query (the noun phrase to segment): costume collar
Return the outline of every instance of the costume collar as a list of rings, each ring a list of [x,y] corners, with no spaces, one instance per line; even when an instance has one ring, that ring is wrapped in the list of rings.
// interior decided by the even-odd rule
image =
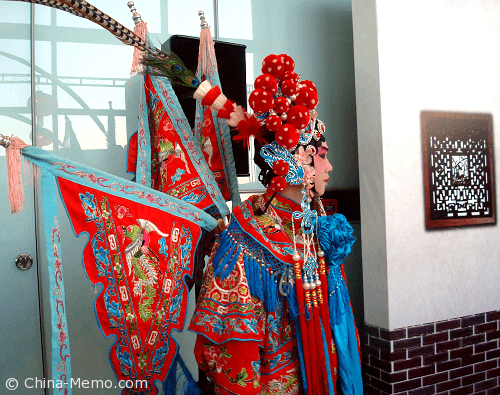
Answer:
[[[291,218],[292,213],[295,211],[303,212],[300,204],[296,202],[291,199],[284,196],[277,192],[271,204],[275,210],[276,209],[280,216],[282,215],[288,219]],[[270,199],[274,192],[272,189],[268,188],[265,194],[265,198],[266,200]]]
[[[295,224],[295,221],[300,219],[300,228],[305,234],[309,234],[313,232],[313,228],[317,217],[317,213],[315,210],[311,210],[310,204],[307,199],[305,193],[306,193],[304,189],[302,189],[303,200],[300,204],[278,193],[271,203],[274,209],[278,210],[277,214],[284,220],[290,220],[293,216]],[[272,190],[268,189],[264,197],[269,200],[272,195]]]

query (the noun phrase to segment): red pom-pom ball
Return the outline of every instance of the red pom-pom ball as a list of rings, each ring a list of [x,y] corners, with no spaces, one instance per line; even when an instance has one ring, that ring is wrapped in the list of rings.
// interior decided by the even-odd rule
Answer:
[[[293,102],[296,104],[302,105],[306,107],[311,110],[315,108],[317,106],[318,102],[318,96],[316,92],[311,88],[307,87],[302,87],[304,88],[299,89],[296,100]]]
[[[286,71],[293,71],[295,67],[295,64],[293,59],[287,54],[281,54],[280,56],[284,63],[285,72]]]
[[[279,97],[274,100],[274,104],[273,109],[275,112],[279,114],[286,113],[290,107],[290,102],[284,97]]]
[[[271,115],[269,116],[268,116],[265,122],[266,129],[272,132],[276,132],[282,125],[282,121],[279,115]]]
[[[254,87],[257,89],[261,89],[270,92],[274,95],[277,92],[278,88],[278,84],[276,78],[269,74],[263,74],[256,78],[256,79],[254,83]]]
[[[306,127],[309,123],[310,119],[310,114],[308,108],[302,105],[294,105],[287,113],[287,123],[294,126],[298,129],[302,129]]]
[[[285,70],[283,61],[280,56],[272,54],[266,57],[263,61],[262,66],[262,74],[270,74],[276,78],[280,78],[283,74]]]
[[[285,95],[289,96],[294,95],[298,91],[297,87],[297,83],[293,80],[286,80],[282,82],[281,87],[281,92]]]
[[[249,95],[249,104],[252,109],[257,113],[266,112],[273,108],[274,101],[273,94],[264,90],[260,89],[256,89]]]
[[[317,94],[317,89],[315,85],[312,81],[308,80],[304,80],[299,83],[303,86],[301,87],[307,87],[313,89]]]
[[[275,162],[274,163],[272,167],[273,173],[277,175],[278,176],[284,176],[288,173],[289,167],[288,163],[284,160],[282,159],[280,159]]]
[[[277,177],[273,177],[270,183],[269,187],[273,190],[277,192],[279,192],[283,191],[286,187],[286,179],[283,177],[275,176]]]
[[[300,136],[296,127],[290,124],[284,124],[276,133],[275,135],[277,143],[286,149],[290,149],[294,148],[297,144],[299,140]]]
[[[300,79],[300,76],[296,73],[292,71],[286,71],[283,75],[281,79],[281,80],[285,81],[286,80],[290,80],[294,81],[298,83]]]

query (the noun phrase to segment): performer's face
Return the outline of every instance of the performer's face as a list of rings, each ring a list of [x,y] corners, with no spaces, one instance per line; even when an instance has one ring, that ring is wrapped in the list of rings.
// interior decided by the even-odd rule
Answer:
[[[325,192],[326,187],[329,180],[329,174],[333,169],[327,157],[328,147],[326,143],[327,142],[323,142],[321,147],[318,147],[317,152],[314,156],[315,181],[314,188],[315,192],[319,195],[322,196]]]

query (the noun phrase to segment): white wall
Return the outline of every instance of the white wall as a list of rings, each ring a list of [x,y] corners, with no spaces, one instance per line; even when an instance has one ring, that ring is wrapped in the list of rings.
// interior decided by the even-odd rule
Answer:
[[[372,38],[369,50],[378,55],[381,130],[365,124],[357,129],[360,148],[375,135],[382,139],[383,169],[374,169],[367,160],[361,160],[365,153],[360,150],[360,187],[362,191],[362,207],[371,192],[365,189],[374,187],[361,181],[376,170],[375,180],[384,184],[375,187],[384,190],[377,195],[384,198],[385,218],[386,258],[382,247],[376,256],[367,256],[366,244],[381,238],[374,229],[369,230],[370,234],[363,232],[363,257],[364,271],[369,273],[372,259],[381,271],[380,260],[386,259],[388,298],[383,294],[378,298],[382,304],[388,303],[388,328],[390,329],[500,309],[500,231],[497,225],[427,231],[425,227],[420,112],[424,110],[435,110],[491,113],[493,117],[494,153],[497,159],[500,146],[496,133],[500,116],[500,74],[497,67],[500,62],[500,2],[486,0],[422,0],[417,3],[394,0],[353,0],[353,11],[355,38],[355,58],[358,123],[372,114],[374,105],[363,108],[367,87],[374,82],[363,79],[363,63],[357,64],[358,52],[366,49],[358,45],[357,37],[367,34]],[[366,288],[370,287],[369,279],[365,276],[365,311],[367,322],[377,324],[369,311]],[[379,216],[362,210],[362,226]],[[357,11],[371,3],[373,12],[370,16]]]
[[[355,77],[357,116],[360,195],[361,205],[361,223],[364,296],[365,322],[387,328],[389,324],[388,317],[388,295],[385,208],[381,111],[376,20],[375,0],[359,0],[352,3],[353,22]]]

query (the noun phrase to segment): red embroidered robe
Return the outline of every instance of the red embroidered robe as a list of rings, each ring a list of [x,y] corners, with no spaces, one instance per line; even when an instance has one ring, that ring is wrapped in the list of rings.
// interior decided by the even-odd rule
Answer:
[[[295,322],[292,318],[286,298],[279,298],[275,312],[265,310],[264,300],[260,300],[250,294],[244,263],[243,253],[240,253],[233,270],[227,278],[214,277],[214,258],[218,246],[217,242],[212,251],[196,310],[189,329],[199,334],[195,348],[195,355],[200,367],[214,383],[216,394],[299,394],[303,392],[295,326]],[[291,216],[293,211],[301,211],[300,205],[289,199],[277,194],[266,214],[259,216],[255,214],[257,208],[262,207],[271,194],[267,192],[265,196],[254,196],[236,208],[233,213],[233,219],[249,227],[244,230],[258,236],[257,230],[252,228],[256,225],[269,241],[280,249],[293,249]],[[335,347],[332,343],[334,359],[331,363],[332,378],[335,384],[337,377],[337,364]],[[295,221],[295,232],[299,234],[300,222]],[[288,253],[288,264],[293,265],[292,256]],[[297,248],[303,247],[298,243]]]

